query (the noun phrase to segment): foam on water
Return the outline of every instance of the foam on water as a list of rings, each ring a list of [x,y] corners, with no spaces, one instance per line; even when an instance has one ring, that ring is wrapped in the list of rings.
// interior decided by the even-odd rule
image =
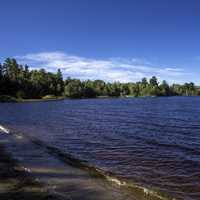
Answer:
[[[1,125],[0,126],[0,131],[4,133],[9,134],[10,132],[8,129]]]

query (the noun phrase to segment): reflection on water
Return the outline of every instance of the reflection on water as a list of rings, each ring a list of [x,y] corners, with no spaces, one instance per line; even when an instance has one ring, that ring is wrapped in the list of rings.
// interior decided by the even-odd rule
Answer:
[[[68,100],[61,102],[45,102],[17,104],[1,104],[0,109],[1,113],[0,122],[28,136],[32,136],[48,145],[57,149],[64,153],[88,162],[89,165],[95,166],[105,171],[110,172],[121,180],[150,188],[161,193],[167,194],[178,199],[187,199],[196,200],[200,198],[200,138],[199,134],[200,126],[200,108],[199,106],[200,98],[196,97],[175,97],[171,98],[149,98],[127,99],[103,99],[99,100],[95,99],[85,100]],[[64,164],[60,169],[61,163],[54,153],[54,157],[45,154],[45,159],[41,156],[45,153],[40,153],[40,157],[31,154],[35,151],[40,149],[34,145],[25,146],[21,154],[21,160],[28,160],[32,156],[35,161],[29,167],[36,174],[42,174],[41,178],[47,174],[50,181],[49,174],[53,174],[50,183],[57,182],[55,185],[68,185],[64,178],[61,179],[59,173],[52,173],[55,168],[62,171],[63,177],[67,177],[66,181],[70,180],[67,173],[64,169],[68,166]],[[100,191],[106,190],[113,191],[109,184],[105,187],[105,182],[97,181],[99,184],[91,183],[92,187],[97,188],[101,186]],[[74,170],[74,175],[78,174],[78,169],[70,166],[70,172]],[[120,199],[118,188],[114,194]],[[81,180],[77,179],[76,185],[81,184]],[[46,163],[46,159],[49,160],[48,165],[41,166]],[[17,148],[18,158],[20,159],[19,152],[21,151]],[[80,170],[82,173],[86,173],[88,177],[88,172]],[[132,194],[131,199],[135,198]],[[89,187],[86,183],[86,188]],[[40,151],[44,152],[41,148]]]

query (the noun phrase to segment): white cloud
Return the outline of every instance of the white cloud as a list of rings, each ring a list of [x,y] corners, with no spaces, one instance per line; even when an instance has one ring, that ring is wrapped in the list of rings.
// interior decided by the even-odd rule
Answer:
[[[74,78],[79,78],[83,80],[90,79],[100,79],[112,82],[116,81],[125,82],[138,81],[142,79],[140,78],[146,77],[148,78],[154,75],[162,80],[164,79],[170,82],[184,82],[185,76],[188,75],[183,69],[174,67],[160,67],[154,66],[148,62],[133,58],[129,59],[121,58],[99,59],[94,59],[76,56],[67,54],[60,52],[40,52],[42,53],[29,54],[22,56],[16,56],[20,63],[27,64],[35,68],[39,68],[44,67],[46,70],[54,72],[59,68],[61,69],[65,77],[70,76]]]

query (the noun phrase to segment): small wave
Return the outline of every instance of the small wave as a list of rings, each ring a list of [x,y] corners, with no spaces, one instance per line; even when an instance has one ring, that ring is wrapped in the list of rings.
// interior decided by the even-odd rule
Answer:
[[[146,199],[159,200],[176,200],[175,198],[171,198],[164,194],[160,194],[160,192],[159,191],[155,191],[142,186],[136,185],[136,184],[124,181],[121,180],[117,178],[109,176],[106,176],[106,179],[111,182],[117,184],[118,186],[126,188],[130,190],[135,194],[139,195],[140,196],[145,196],[148,198]]]
[[[0,126],[0,131],[5,132],[3,133],[9,134],[10,132],[8,129],[1,125]]]
[[[50,154],[63,161],[72,166],[80,168],[88,171],[89,174],[98,178],[102,178],[113,184],[120,187],[122,189],[129,189],[132,193],[133,191],[133,195],[137,193],[137,195],[142,196],[146,196],[147,199],[158,200],[176,200],[175,198],[171,198],[166,195],[161,193],[162,192],[152,190],[148,188],[132,183],[134,182],[129,182],[125,181],[120,178],[115,176],[113,173],[105,171],[96,167],[92,166],[86,161],[79,159],[76,158],[70,154],[65,153],[61,150],[58,148],[51,146],[40,140],[36,138],[30,137],[31,141],[35,144],[39,145],[41,147],[45,147]]]

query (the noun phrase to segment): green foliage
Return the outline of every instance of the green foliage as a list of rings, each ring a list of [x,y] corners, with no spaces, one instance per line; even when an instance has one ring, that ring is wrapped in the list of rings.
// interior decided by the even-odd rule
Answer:
[[[52,94],[58,96],[62,95],[64,85],[62,77],[62,74],[60,70],[58,70],[57,74],[55,74],[47,72],[43,69],[30,71],[28,66],[27,65],[23,66],[18,64],[16,60],[8,58],[5,61],[1,66],[0,64],[0,94],[9,95],[19,98],[40,98],[48,94]]]
[[[121,87],[120,83],[116,82],[112,84],[110,83],[107,84],[107,92],[108,96],[115,97],[119,97],[121,94]]]
[[[100,80],[95,80],[93,83],[93,85],[95,92],[97,96],[106,96],[107,94],[106,87],[106,83],[104,81]]]
[[[17,90],[16,97],[19,99],[24,99],[26,97],[24,91],[20,90],[18,92]]]
[[[93,82],[89,80],[84,82],[83,83],[83,90],[82,91],[83,97],[89,98],[93,98],[97,96],[97,92],[95,90],[94,86],[94,82]]]
[[[83,88],[82,84],[80,80],[74,79],[75,80],[70,80],[70,82],[65,86],[64,93],[66,97],[75,98],[81,98],[83,95]]]
[[[132,96],[136,97],[143,96],[173,96],[171,95],[187,96],[200,95],[200,87],[195,86],[192,82],[181,85],[177,84],[169,85],[165,80],[159,83],[157,77],[154,76],[148,80],[144,77],[141,82],[131,83],[133,82],[125,83],[121,83],[117,82],[111,83],[107,83],[101,80],[97,80],[91,81],[92,80],[83,81],[76,79],[72,79],[69,77],[65,80],[63,80],[62,72],[59,68],[56,73],[52,73],[48,72],[43,69],[37,70],[29,70],[29,66],[25,65],[24,66],[17,63],[16,59],[7,58],[3,64],[0,64],[0,93],[2,101],[10,100],[14,100],[10,95],[18,99],[32,99],[36,98],[49,99],[54,99],[58,97],[63,96],[71,98],[89,98],[111,96],[109,97]]]
[[[149,84],[152,86],[158,86],[158,82],[156,77],[154,76],[149,80]]]

